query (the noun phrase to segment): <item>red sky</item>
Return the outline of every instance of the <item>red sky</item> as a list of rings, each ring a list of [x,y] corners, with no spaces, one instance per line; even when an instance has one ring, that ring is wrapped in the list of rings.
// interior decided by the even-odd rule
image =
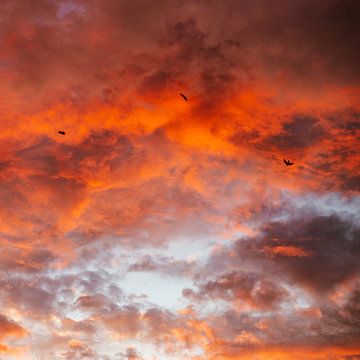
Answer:
[[[68,0],[2,1],[0,16],[0,351],[1,359],[200,360],[360,360],[360,285],[359,274],[360,208],[359,137],[360,85],[360,3],[356,0],[224,0]],[[295,162],[286,168],[283,158]]]

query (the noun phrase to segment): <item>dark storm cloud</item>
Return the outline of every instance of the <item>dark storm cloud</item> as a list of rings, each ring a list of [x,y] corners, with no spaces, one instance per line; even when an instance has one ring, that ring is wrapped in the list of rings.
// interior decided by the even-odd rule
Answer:
[[[323,294],[330,291],[347,280],[354,279],[360,268],[358,260],[359,252],[360,229],[356,223],[351,220],[342,219],[335,215],[325,216],[311,212],[292,217],[286,221],[275,221],[263,225],[261,233],[255,238],[238,240],[234,248],[236,259],[242,260],[241,265],[251,267],[255,266],[270,272],[275,276],[291,281],[293,285],[302,286],[311,290],[318,294]],[[221,252],[213,256],[213,266],[224,266],[226,261]],[[229,264],[234,264],[234,258],[228,254]]]
[[[318,156],[314,158],[313,165],[314,169],[319,170],[324,173],[324,177],[336,179],[338,188],[342,191],[359,192],[359,173],[357,164],[358,162],[358,148],[360,144],[359,114],[357,110],[353,108],[349,108],[341,111],[325,112],[322,117],[327,121],[330,131],[327,135],[327,141],[331,140],[331,145],[320,149]]]
[[[324,128],[320,125],[319,121],[315,117],[304,115],[294,115],[294,117],[288,122],[283,123],[282,127],[282,131],[268,139],[269,143],[281,149],[306,149],[310,147],[323,139],[326,134]]]
[[[208,34],[199,25],[195,19],[191,18],[168,24],[166,31],[159,43],[159,54],[156,61],[153,61],[150,73],[146,74],[139,84],[138,91],[139,96],[147,95],[152,98],[154,93],[171,91],[175,94],[182,89],[185,93],[190,92],[189,97],[191,102],[193,96],[197,99],[196,107],[194,107],[193,112],[203,116],[205,112],[210,113],[221,106],[222,101],[230,96],[235,77],[232,73],[235,67],[237,56],[232,53],[234,44],[224,39],[217,39],[215,44],[208,38]]]
[[[241,3],[233,1],[222,3],[208,2],[198,2],[189,19],[170,25],[168,38],[162,41],[162,45],[176,46],[181,49],[177,55],[178,61],[189,68],[189,62],[200,61],[204,83],[207,90],[220,89],[232,79],[233,75],[229,73],[229,69],[236,69],[237,74],[245,73],[247,76],[266,72],[271,78],[278,77],[310,86],[317,83],[338,82],[345,84],[356,84],[359,79],[359,57],[356,50],[360,34],[359,28],[360,6],[356,0],[330,0],[315,3],[311,1],[296,1],[292,2],[276,1],[271,3],[262,1],[250,2],[246,1]],[[227,18],[225,26],[221,23],[223,16]],[[201,62],[202,57],[208,62]],[[219,79],[218,85],[214,80]]]
[[[64,5],[59,1],[37,1],[34,6],[20,6],[17,2],[6,1],[3,7],[4,18],[1,24],[3,39],[2,62],[11,65],[3,67],[2,71],[10,79],[7,103],[14,101],[23,108],[40,102],[33,94],[35,89],[42,94],[41,102],[50,97],[53,101],[66,99],[85,105],[84,98],[101,98],[105,88],[114,102],[117,93],[127,92],[126,85],[122,83],[121,70],[130,65],[146,69],[136,81],[143,90],[162,90],[167,84],[184,85],[193,83],[194,90],[200,86],[203,93],[216,94],[218,100],[224,96],[223,91],[228,92],[235,77],[247,81],[257,75],[265,74],[272,79],[277,78],[296,85],[305,84],[310,87],[327,83],[356,84],[359,79],[359,58],[356,51],[360,33],[359,28],[360,6],[357,0],[298,1],[252,2],[197,2],[165,1],[153,2],[137,1],[130,4],[124,1],[94,1],[87,2],[75,1],[71,11],[63,12]],[[26,106],[15,98],[15,90],[29,97]],[[105,95],[106,102],[110,96]]]
[[[346,190],[350,190],[358,192],[360,192],[360,175],[344,174],[344,176],[342,177],[345,191]]]
[[[342,111],[334,111],[326,114],[326,118],[334,125],[332,126],[339,128],[347,133],[350,133],[356,135],[360,130],[360,113],[356,109],[350,108]]]
[[[256,2],[252,4],[248,2],[228,2],[219,4],[200,2],[195,5],[192,12],[187,12],[184,5],[184,14],[189,13],[180,21],[169,23],[166,35],[161,41],[163,56],[160,67],[156,67],[145,79],[146,89],[163,89],[165,85],[185,80],[184,69],[190,74],[196,75],[198,85],[210,96],[216,93],[219,99],[224,95],[221,90],[229,91],[235,76],[247,81],[255,75],[266,74],[271,78],[278,78],[286,82],[296,81],[295,87],[300,85],[313,86],[317,83],[338,82],[353,85],[359,78],[359,61],[355,50],[359,39],[358,19],[360,11],[358,1],[339,1],[335,0],[315,3],[308,1],[297,1],[289,3],[278,1],[274,3]],[[226,28],[220,24],[221,18],[228,16]],[[170,11],[168,17],[175,19]],[[196,64],[199,73],[192,67]]]
[[[360,34],[359,28],[360,6],[358,1],[354,0],[341,1],[337,0],[327,1],[299,1],[287,2],[283,1],[267,2],[262,2],[260,6],[256,8],[254,3],[253,12],[250,16],[249,23],[239,34],[251,52],[251,47],[258,48],[258,53],[254,54],[255,60],[269,72],[280,74],[281,73],[290,80],[309,85],[326,82],[336,82],[344,84],[357,84],[360,75],[359,56],[356,50]]]

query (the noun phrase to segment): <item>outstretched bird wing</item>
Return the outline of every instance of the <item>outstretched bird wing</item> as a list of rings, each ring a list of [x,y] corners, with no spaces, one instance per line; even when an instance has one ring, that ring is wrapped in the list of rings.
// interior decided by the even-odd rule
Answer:
[[[286,165],[286,166],[290,166],[294,164],[294,163],[289,160],[287,160],[283,159],[283,160]]]
[[[294,163],[293,163],[289,160],[287,160],[283,159],[286,166],[294,165]]]
[[[187,102],[188,100],[186,96],[184,94],[180,93],[179,92],[180,96],[182,96],[185,101]]]

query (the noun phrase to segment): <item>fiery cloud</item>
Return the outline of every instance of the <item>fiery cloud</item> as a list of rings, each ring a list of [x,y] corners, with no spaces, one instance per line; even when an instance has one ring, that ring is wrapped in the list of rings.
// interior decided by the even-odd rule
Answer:
[[[178,359],[270,359],[354,360],[360,358],[359,269],[360,210],[359,61],[360,8],[358,0],[294,1],[193,1],[37,0],[32,2],[3,0],[0,18],[0,273],[0,352],[3,359],[125,359],[129,360]],[[295,164],[286,168],[282,159],[289,159]]]

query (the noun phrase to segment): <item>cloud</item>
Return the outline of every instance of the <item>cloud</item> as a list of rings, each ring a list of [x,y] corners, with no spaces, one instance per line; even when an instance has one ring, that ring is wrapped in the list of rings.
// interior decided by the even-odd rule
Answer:
[[[69,343],[69,348],[72,350],[66,351],[66,352],[62,354],[62,358],[68,360],[89,359],[96,359],[98,355],[97,354],[96,352],[86,345],[85,345],[80,342],[76,342],[76,340],[71,340]]]
[[[221,299],[240,304],[242,303],[261,310],[277,308],[288,296],[288,292],[282,287],[277,285],[270,280],[260,274],[247,272],[239,272],[241,271],[224,274],[213,280],[209,281],[199,285],[199,291],[195,293],[189,289],[185,289],[183,293],[186,296],[191,299],[200,300],[205,297],[212,299]]]
[[[142,328],[141,318],[141,314],[138,308],[134,305],[130,305],[111,311],[104,312],[101,316],[103,323],[108,327],[116,334],[121,338],[128,339],[134,338]]]
[[[26,335],[27,335],[28,332],[23,328],[15,322],[12,321],[7,317],[1,313],[0,318],[0,340],[4,339],[8,337],[15,337],[20,338]]]
[[[0,351],[25,358],[102,359],[180,358],[197,359],[287,359],[346,360],[358,357],[358,248],[359,138],[359,2],[354,0],[232,1],[63,0],[55,1],[36,0],[29,4],[3,0],[1,17],[0,84],[0,247],[1,292]],[[126,274],[134,271],[139,279],[146,272],[156,272],[159,284],[168,276],[193,282],[176,302],[163,307],[149,301],[139,287],[134,294],[126,292]],[[293,160],[295,166],[285,167],[282,158]],[[185,103],[178,93],[185,93],[189,100]],[[152,291],[166,292],[166,287],[156,288]]]
[[[263,249],[268,252],[270,256],[279,256],[298,257],[302,257],[311,256],[311,253],[308,253],[301,248],[302,247],[290,246],[292,245],[288,246],[278,245],[280,246],[266,247]]]
[[[178,260],[173,259],[168,257],[160,257],[157,259],[155,261],[151,255],[148,255],[137,261],[131,264],[128,268],[128,272],[158,272],[166,276],[192,276],[195,271],[196,265],[194,261]]]
[[[197,271],[193,288],[184,289],[183,295],[217,336],[215,342],[211,337],[207,337],[206,354],[211,358],[220,355],[225,359],[250,359],[263,356],[277,358],[277,354],[300,359],[307,350],[309,358],[320,359],[341,358],[350,354],[356,354],[359,322],[357,305],[358,287],[356,252],[358,237],[358,225],[354,218],[343,213],[341,217],[333,213],[326,215],[317,212],[312,208],[291,209],[285,218],[264,223],[257,234],[240,239],[234,244],[217,248],[212,254],[207,265]],[[213,308],[213,304],[220,299],[221,306]]]
[[[17,323],[13,321],[3,314],[0,314],[0,341],[7,340],[16,339],[20,339],[27,336],[29,333],[28,331]],[[16,353],[19,349],[19,348],[8,345],[4,343],[0,342],[0,353]]]
[[[324,130],[317,119],[315,118],[299,115],[295,115],[289,122],[285,122],[282,126],[282,131],[278,134],[273,136],[269,139],[269,143],[277,147],[282,149],[303,148],[308,148],[312,145],[320,141],[324,138],[326,134]]]
[[[296,212],[288,220],[276,221],[263,224],[261,231],[257,237],[238,240],[231,252],[215,253],[211,265],[215,267],[215,261],[225,265],[224,258],[229,257],[230,264],[234,264],[234,259],[242,261],[242,265],[252,269],[254,264],[271,272],[276,271],[279,276],[294,281],[296,285],[305,287],[319,293],[325,293],[332,290],[338,285],[354,278],[358,268],[356,257],[359,230],[358,225],[351,220],[341,218],[334,214],[324,216],[312,211],[299,211],[297,216]]]
[[[37,272],[45,269],[57,258],[49,250],[45,249],[34,249],[29,252],[31,253],[17,249],[15,250],[6,250],[1,252],[0,255],[2,262],[0,268],[5,271],[7,270],[25,272]]]
[[[135,348],[131,347],[130,347],[128,348],[127,348],[126,352],[119,355],[120,357],[120,359],[129,360],[141,360],[142,358]]]

